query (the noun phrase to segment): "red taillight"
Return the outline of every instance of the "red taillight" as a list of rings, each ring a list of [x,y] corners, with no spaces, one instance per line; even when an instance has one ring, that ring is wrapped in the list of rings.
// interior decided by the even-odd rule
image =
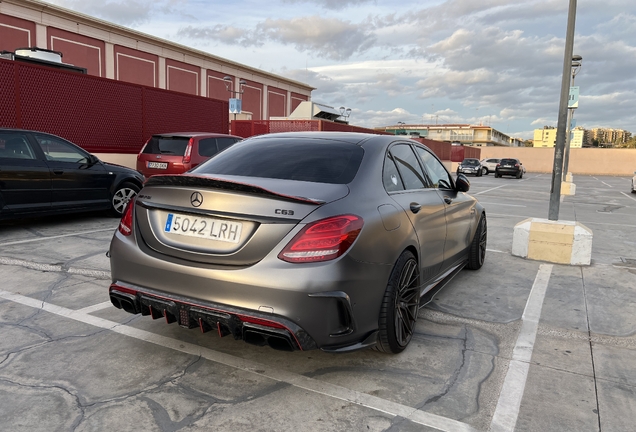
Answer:
[[[496,163],[498,164],[495,166],[499,167],[500,165],[500,163]]]
[[[354,242],[363,227],[363,219],[354,215],[343,215],[320,220],[309,224],[300,231],[288,244],[277,257],[284,261],[294,263],[327,261],[334,259],[344,254]]]
[[[145,149],[145,148],[148,144],[152,138],[152,136],[143,146],[137,156],[137,160],[139,160]]]
[[[186,148],[185,151],[182,162],[184,163],[182,164],[187,164],[191,162],[191,154],[193,143],[193,138],[190,138],[190,139]]]
[[[515,167],[519,167],[520,166],[518,162],[517,164],[516,162]]]
[[[124,235],[124,236],[128,236],[132,234],[133,214],[133,210],[136,198],[137,197],[133,197],[128,203],[122,215],[118,229],[120,233]]]

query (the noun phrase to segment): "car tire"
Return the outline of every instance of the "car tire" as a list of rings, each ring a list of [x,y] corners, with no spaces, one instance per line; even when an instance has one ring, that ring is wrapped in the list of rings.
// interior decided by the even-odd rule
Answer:
[[[122,182],[116,189],[111,199],[111,214],[116,217],[121,217],[129,201],[140,191],[140,187],[133,183],[129,182]]]
[[[488,175],[489,173],[489,172],[488,168],[484,167],[482,167],[482,175]]]
[[[475,175],[478,177],[482,176],[483,172],[482,174],[481,168]]]
[[[482,214],[476,231],[470,246],[468,260],[467,268],[471,270],[477,270],[482,267],[485,259],[487,244],[487,223],[485,214]]]
[[[515,176],[518,180],[519,179],[521,178],[521,173],[522,172],[518,171]]]
[[[495,178],[499,178],[502,176],[497,172],[495,172]]]
[[[523,178],[523,173],[522,171],[519,178]]]
[[[420,279],[418,262],[410,251],[404,251],[397,261],[391,273],[381,306],[379,318],[379,330],[377,342],[375,349],[380,352],[397,354],[403,351],[408,345],[414,332],[419,308],[420,296]]]

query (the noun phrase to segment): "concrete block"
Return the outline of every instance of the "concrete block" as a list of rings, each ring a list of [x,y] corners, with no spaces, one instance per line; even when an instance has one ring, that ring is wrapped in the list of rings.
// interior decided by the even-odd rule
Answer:
[[[513,238],[512,255],[535,260],[572,265],[589,265],[591,261],[592,244],[593,234],[591,230],[578,222],[568,221],[553,221],[536,218],[530,218],[519,223],[514,227]]]
[[[561,195],[567,195],[571,196],[575,195],[576,187],[575,183],[569,182],[562,182],[561,185]]]
[[[568,172],[566,175],[566,182],[572,183],[573,181],[573,176],[571,172]]]

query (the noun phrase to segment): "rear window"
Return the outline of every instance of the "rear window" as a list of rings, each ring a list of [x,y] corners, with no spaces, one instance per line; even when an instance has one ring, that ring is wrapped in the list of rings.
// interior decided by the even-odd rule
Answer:
[[[185,150],[189,141],[189,137],[171,137],[153,136],[145,147],[143,151],[144,154],[159,154],[183,156],[185,154]]]
[[[500,164],[502,165],[506,164],[507,165],[514,165],[517,163],[518,163],[516,159],[501,159]]]
[[[357,145],[335,141],[316,139],[274,138],[263,138],[239,142],[190,172],[198,174],[232,175],[336,184],[346,184],[351,182],[356,174],[362,159],[364,151]]]
[[[201,139],[198,146],[199,148],[199,153],[201,156],[210,157],[230,147],[238,141],[238,139],[230,137],[219,137],[215,138],[211,138]]]

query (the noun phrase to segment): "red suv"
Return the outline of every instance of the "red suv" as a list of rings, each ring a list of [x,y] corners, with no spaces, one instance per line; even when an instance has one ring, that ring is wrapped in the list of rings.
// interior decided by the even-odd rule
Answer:
[[[148,140],[138,155],[136,169],[147,177],[157,174],[181,174],[202,163],[218,153],[226,149],[242,139],[241,137],[223,134],[193,132],[195,133],[175,133],[155,134]]]

